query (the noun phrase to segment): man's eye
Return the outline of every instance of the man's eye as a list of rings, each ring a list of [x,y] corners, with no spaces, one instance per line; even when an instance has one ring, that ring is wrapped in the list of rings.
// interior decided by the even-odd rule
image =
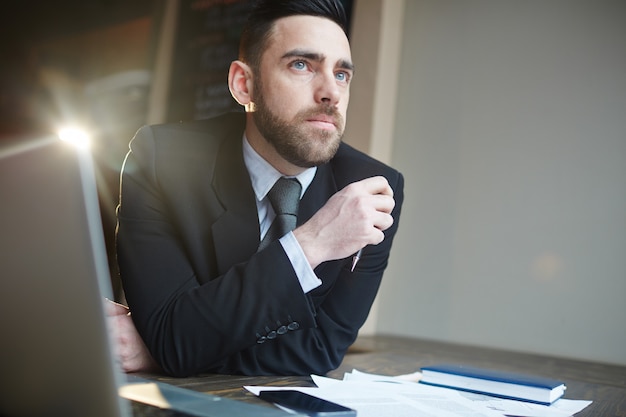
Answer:
[[[349,74],[345,72],[341,71],[342,72],[337,72],[336,75],[335,74],[337,80],[341,82],[348,82],[350,78]]]
[[[299,61],[294,61],[292,64],[292,68],[296,69],[297,70],[305,70],[307,67],[306,63],[304,61],[298,60]]]

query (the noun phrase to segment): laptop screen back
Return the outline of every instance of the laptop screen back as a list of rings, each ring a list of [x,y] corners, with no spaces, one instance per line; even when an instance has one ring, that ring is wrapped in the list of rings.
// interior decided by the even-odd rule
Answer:
[[[124,405],[117,394],[115,368],[107,335],[101,295],[110,293],[110,282],[93,170],[90,157],[86,152],[53,137],[49,137],[0,149],[0,336],[0,416],[37,416],[118,417]]]

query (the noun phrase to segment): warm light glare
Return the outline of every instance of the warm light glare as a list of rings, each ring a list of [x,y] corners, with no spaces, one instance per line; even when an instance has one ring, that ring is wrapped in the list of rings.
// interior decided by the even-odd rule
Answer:
[[[78,128],[71,127],[67,127],[59,130],[58,135],[60,139],[64,141],[72,144],[80,148],[88,148],[90,143],[90,139],[88,134],[85,131]]]

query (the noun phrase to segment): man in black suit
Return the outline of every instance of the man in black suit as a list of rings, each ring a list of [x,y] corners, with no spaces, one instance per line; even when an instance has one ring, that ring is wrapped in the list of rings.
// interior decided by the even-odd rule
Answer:
[[[338,0],[264,0],[253,12],[241,38],[240,59],[231,64],[228,79],[231,94],[247,111],[201,121],[141,128],[133,139],[123,169],[118,222],[117,249],[121,277],[133,320],[152,357],[167,374],[183,376],[204,372],[255,374],[323,374],[337,367],[365,321],[380,284],[397,228],[403,194],[402,174],[341,142],[353,69],[343,10]],[[301,187],[296,229],[265,245],[259,246],[276,215],[266,194],[280,177],[296,178]],[[125,367],[128,371],[145,368],[146,360]],[[362,255],[353,271],[353,255],[363,247]],[[147,357],[131,342],[131,350],[138,356]]]

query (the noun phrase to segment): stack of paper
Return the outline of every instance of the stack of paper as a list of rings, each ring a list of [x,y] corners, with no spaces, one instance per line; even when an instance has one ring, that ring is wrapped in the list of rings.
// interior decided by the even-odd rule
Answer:
[[[508,415],[531,417],[569,417],[585,408],[592,402],[561,399],[549,406],[533,403],[500,398],[431,386],[414,382],[420,373],[405,375],[399,378],[365,373],[355,370],[345,375],[343,381],[314,375],[311,376],[317,387],[245,386],[246,389],[256,395],[263,390],[276,390],[295,389],[345,406],[357,410],[359,417],[501,417]]]

